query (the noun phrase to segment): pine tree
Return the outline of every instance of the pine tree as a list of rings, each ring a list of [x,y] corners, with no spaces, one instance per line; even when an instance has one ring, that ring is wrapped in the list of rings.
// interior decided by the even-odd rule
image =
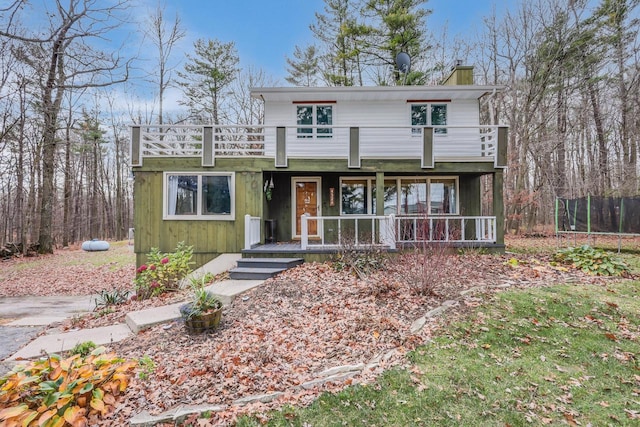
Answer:
[[[295,48],[293,55],[295,59],[287,58],[286,59],[288,65],[287,70],[289,75],[286,79],[286,81],[295,86],[304,86],[306,87],[317,86],[318,76],[320,71],[316,48],[314,45],[309,45],[304,50],[297,46]]]
[[[236,78],[240,70],[238,67],[239,59],[234,42],[224,43],[218,40],[210,40],[198,39],[194,45],[195,51],[193,55],[187,54],[188,63],[185,64],[184,72],[179,72],[178,76],[182,79],[178,84],[183,88],[184,98],[181,103],[189,108],[191,116],[198,121],[206,121],[213,124],[220,124],[224,111],[224,105],[225,97],[229,95],[229,89],[231,84]]]
[[[355,84],[362,85],[362,69],[360,59],[360,39],[366,35],[367,27],[358,22],[356,12],[360,7],[358,1],[348,0],[325,0],[324,13],[315,13],[316,23],[310,25],[310,29],[320,43],[320,49],[322,58],[323,76],[326,83],[331,86],[350,86]]]
[[[360,30],[367,36],[361,50],[366,53],[368,64],[377,67],[377,83],[381,85],[400,84],[405,80],[403,74],[398,70],[395,59],[399,52],[405,52],[409,54],[414,64],[419,63],[428,49],[426,38],[426,17],[432,12],[424,7],[428,0],[367,0],[362,10],[362,14],[369,19],[368,30]],[[406,78],[408,84],[424,84],[426,77],[425,72],[414,70]]]

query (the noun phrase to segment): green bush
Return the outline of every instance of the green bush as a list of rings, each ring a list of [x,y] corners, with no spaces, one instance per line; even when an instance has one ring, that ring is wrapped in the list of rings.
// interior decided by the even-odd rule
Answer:
[[[174,291],[179,289],[180,281],[191,271],[191,267],[193,254],[193,246],[185,246],[184,242],[179,242],[175,251],[171,253],[161,253],[158,248],[152,248],[147,257],[148,263],[140,266],[136,271],[136,276],[134,280],[137,299],[146,299],[163,294],[168,291]]]
[[[574,248],[574,247],[558,250],[553,256],[553,261],[559,263],[571,265],[589,274],[597,275],[616,276],[622,276],[630,273],[629,267],[620,259],[612,256],[604,250],[594,248],[588,245],[583,246]]]

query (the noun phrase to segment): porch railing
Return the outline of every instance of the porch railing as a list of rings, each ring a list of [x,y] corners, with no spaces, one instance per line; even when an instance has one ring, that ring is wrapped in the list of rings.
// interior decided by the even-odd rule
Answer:
[[[382,246],[395,249],[396,245],[394,215],[384,216],[357,215],[341,216],[311,216],[305,213],[301,218],[301,250],[313,247],[363,247]],[[316,233],[310,238],[309,234],[310,228],[310,223],[314,223]],[[314,236],[319,236],[319,240],[314,240]]]
[[[249,250],[255,245],[260,243],[261,239],[261,218],[252,216],[247,214],[245,217],[245,240],[244,249]]]
[[[350,168],[359,168],[363,159],[420,159],[423,168],[432,168],[434,161],[462,161],[493,162],[497,168],[505,166],[506,156],[507,128],[502,126],[437,126],[418,129],[408,126],[371,126],[355,127],[333,126],[304,126],[313,129],[332,131],[327,133],[299,134],[299,126],[227,125],[146,125],[131,127],[131,161],[133,166],[141,166],[144,158],[171,157],[201,157],[203,166],[214,166],[216,158],[244,156],[273,158],[276,167],[286,167],[289,158],[345,158]]]
[[[342,216],[311,216],[305,213],[301,218],[301,250],[316,248],[343,248],[347,247],[360,248],[377,246],[394,249],[400,244],[415,244],[436,242],[459,243],[496,243],[496,216],[397,216],[393,215],[383,216],[356,215]],[[245,242],[244,249],[250,249],[261,241],[261,218],[245,215]]]
[[[472,243],[476,242],[491,243],[496,243],[496,217],[492,216],[397,216],[393,215],[385,216],[310,216],[306,214],[301,217],[301,250],[317,247],[329,248],[340,247],[352,247],[357,248],[379,246],[395,249],[398,243],[403,244],[413,244],[437,242],[460,243]],[[316,232],[313,236],[309,236],[312,226]]]
[[[450,242],[473,242],[496,243],[496,216],[432,216],[428,217],[416,215],[418,216],[397,216],[396,221],[396,234],[398,243]]]

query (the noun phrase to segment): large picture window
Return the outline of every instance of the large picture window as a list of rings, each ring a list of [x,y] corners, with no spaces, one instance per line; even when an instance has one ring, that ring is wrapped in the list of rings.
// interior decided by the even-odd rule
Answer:
[[[358,215],[375,214],[375,178],[343,178],[341,181],[341,215]]]
[[[333,105],[326,105],[320,104],[318,105],[298,105],[296,111],[297,125],[322,126],[329,126],[333,125]],[[297,138],[310,138],[314,137],[321,138],[331,138],[333,129],[329,128],[298,127],[297,131]]]
[[[384,211],[381,215],[457,215],[459,211],[458,188],[458,177],[421,177],[387,177],[384,181]],[[376,215],[376,179],[373,177],[341,178],[341,191],[340,195],[341,205],[340,215],[364,215],[371,214]]]
[[[164,219],[207,219],[234,220],[234,173],[211,173],[197,174],[173,173],[167,172],[164,177],[165,181],[164,196]]]
[[[442,215],[446,214],[455,215],[459,213],[458,187],[458,177],[397,177],[384,179],[384,214],[409,215]]]
[[[423,126],[443,126],[447,125],[447,104],[411,104],[411,126],[417,126],[412,128],[412,133],[415,135],[421,135]],[[446,128],[438,128],[433,131],[436,134],[444,135],[448,133]]]

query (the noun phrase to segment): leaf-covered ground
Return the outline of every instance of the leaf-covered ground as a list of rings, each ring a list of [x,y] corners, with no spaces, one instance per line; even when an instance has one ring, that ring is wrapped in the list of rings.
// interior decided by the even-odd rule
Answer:
[[[359,276],[350,271],[336,271],[331,264],[305,264],[266,282],[225,308],[221,327],[212,334],[188,335],[181,321],[159,326],[112,346],[121,357],[147,360],[127,392],[125,399],[105,425],[126,424],[131,416],[144,410],[156,414],[181,404],[219,404],[225,409],[206,420],[199,420],[204,425],[229,424],[240,412],[262,410],[289,404],[308,404],[324,390],[339,390],[354,382],[369,382],[385,369],[404,362],[403,354],[428,340],[437,322],[428,322],[420,332],[412,334],[410,329],[412,322],[447,300],[456,300],[456,309],[461,310],[478,305],[479,295],[465,290],[521,286],[541,286],[554,283],[601,283],[607,279],[591,277],[577,271],[551,266],[546,258],[528,254],[493,256],[470,252],[464,255],[447,255],[437,253],[398,257],[381,270]],[[21,267],[18,273],[0,273],[1,295],[85,294],[107,289],[130,287],[134,272],[134,264],[100,266],[84,263],[76,271],[63,264],[75,256],[83,259],[81,254],[63,253],[37,260],[38,268]],[[129,303],[101,313],[94,313],[67,323],[66,327],[92,327],[121,322],[127,312],[180,300],[185,294],[172,294],[161,299]],[[318,378],[318,373],[333,367],[366,363],[383,354],[392,355],[376,367],[344,381],[301,390],[298,386]],[[237,398],[280,391],[284,395],[274,402],[240,407],[232,404]],[[438,321],[446,323],[446,314]]]
[[[77,248],[71,249],[57,250],[54,254],[31,257],[14,258],[6,260],[0,260],[0,297],[35,296],[66,295],[93,295],[104,289],[131,289],[135,271],[135,256],[127,242],[114,242],[108,251],[100,252],[86,252]]]

